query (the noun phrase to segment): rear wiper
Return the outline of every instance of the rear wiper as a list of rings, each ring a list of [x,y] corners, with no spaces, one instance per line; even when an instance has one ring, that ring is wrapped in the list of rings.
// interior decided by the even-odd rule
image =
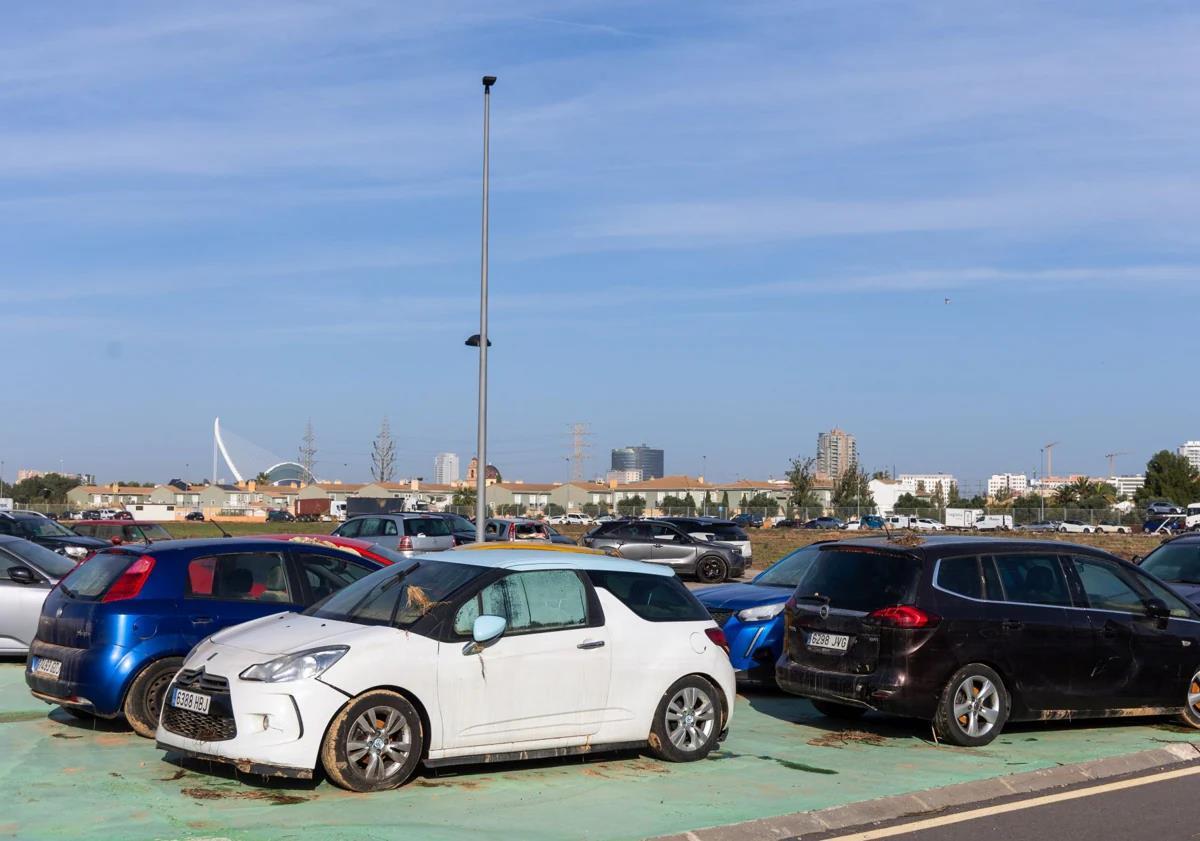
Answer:
[[[794,601],[816,601],[828,605],[832,599],[828,596],[817,593],[806,594],[792,597]]]
[[[61,583],[59,585],[59,589],[70,598],[77,598],[77,593],[68,587]]]

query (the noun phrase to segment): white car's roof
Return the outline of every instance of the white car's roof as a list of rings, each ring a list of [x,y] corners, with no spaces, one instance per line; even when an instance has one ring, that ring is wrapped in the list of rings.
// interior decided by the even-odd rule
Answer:
[[[674,571],[669,567],[607,556],[580,552],[509,549],[482,551],[452,551],[420,556],[426,560],[466,564],[484,567],[527,570],[534,569],[568,569],[625,572],[666,576],[674,576]]]

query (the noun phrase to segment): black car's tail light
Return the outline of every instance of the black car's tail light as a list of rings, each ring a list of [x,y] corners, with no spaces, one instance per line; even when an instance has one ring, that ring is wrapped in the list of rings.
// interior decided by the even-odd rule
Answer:
[[[878,620],[880,624],[892,627],[908,629],[916,629],[936,626],[940,621],[940,617],[913,605],[896,605],[877,609],[869,614],[869,618]]]

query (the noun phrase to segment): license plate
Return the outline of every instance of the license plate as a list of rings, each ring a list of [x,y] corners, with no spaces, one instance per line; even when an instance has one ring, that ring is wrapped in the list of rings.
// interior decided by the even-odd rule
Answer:
[[[62,663],[56,660],[39,657],[34,660],[33,672],[55,678],[60,677]]]
[[[810,647],[826,649],[841,652],[847,651],[849,642],[849,636],[839,634],[819,633],[811,633],[808,638],[808,644]]]
[[[211,700],[210,696],[175,688],[171,702],[174,707],[204,714],[209,712]]]

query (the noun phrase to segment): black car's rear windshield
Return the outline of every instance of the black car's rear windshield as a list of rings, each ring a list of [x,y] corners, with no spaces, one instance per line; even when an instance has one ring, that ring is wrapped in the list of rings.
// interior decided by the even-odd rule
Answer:
[[[64,593],[70,597],[86,600],[95,600],[100,598],[139,555],[131,552],[117,550],[99,553],[81,564],[63,579],[60,586]]]
[[[366,625],[390,625],[403,628],[411,626],[426,614],[433,605],[444,601],[457,591],[487,571],[487,567],[424,560],[414,565],[393,565],[363,578],[310,607],[304,613],[311,616]]]
[[[819,596],[828,598],[830,607],[855,611],[869,612],[887,606],[911,602],[914,597],[921,566],[917,558],[899,553],[830,548],[822,548],[796,588],[796,596]]]

